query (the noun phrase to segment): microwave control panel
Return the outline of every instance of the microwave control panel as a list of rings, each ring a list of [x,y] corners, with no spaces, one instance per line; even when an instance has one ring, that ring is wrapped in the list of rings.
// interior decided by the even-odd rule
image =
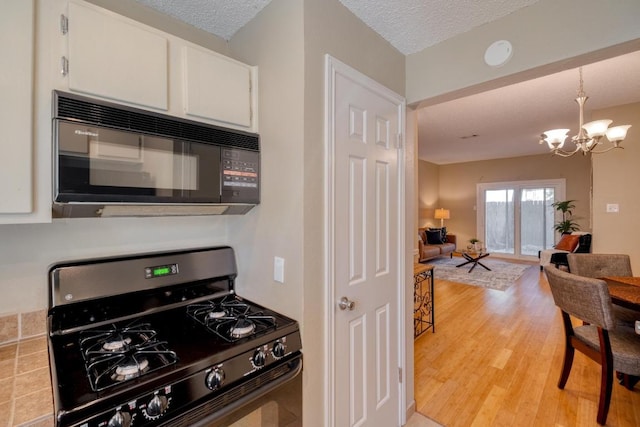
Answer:
[[[222,148],[221,153],[222,187],[222,203],[259,203],[260,194],[259,190],[260,168],[260,154],[256,152],[236,149]]]

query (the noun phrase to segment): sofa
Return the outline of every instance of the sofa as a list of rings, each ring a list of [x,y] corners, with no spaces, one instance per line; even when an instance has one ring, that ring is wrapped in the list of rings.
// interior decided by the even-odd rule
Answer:
[[[453,253],[456,249],[456,236],[451,234],[446,234],[446,228],[443,232],[439,229],[419,228],[419,262],[424,262],[439,257],[448,255],[452,257]],[[440,240],[437,239],[437,234],[440,234]],[[441,237],[444,233],[444,238]]]

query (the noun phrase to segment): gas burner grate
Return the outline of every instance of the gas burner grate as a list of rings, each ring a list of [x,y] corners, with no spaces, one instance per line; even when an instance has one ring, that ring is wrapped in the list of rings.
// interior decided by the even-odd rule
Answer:
[[[168,349],[166,342],[158,340],[156,331],[147,323],[135,323],[119,328],[113,325],[107,329],[100,329],[83,332],[80,338],[80,347],[91,386],[94,391],[100,391],[172,364],[178,360],[175,352]]]
[[[232,297],[228,296],[219,301],[211,300],[204,303],[188,305],[187,310],[187,314],[209,330],[225,340],[232,343],[240,339],[258,334],[264,331],[276,328],[276,320],[274,316],[264,315],[262,311],[258,310],[247,304]]]
[[[187,313],[196,320],[207,327],[221,318],[238,316],[245,313],[249,309],[248,305],[231,297],[227,296],[222,299],[217,301],[211,300],[203,302],[205,303],[192,304],[187,307]]]

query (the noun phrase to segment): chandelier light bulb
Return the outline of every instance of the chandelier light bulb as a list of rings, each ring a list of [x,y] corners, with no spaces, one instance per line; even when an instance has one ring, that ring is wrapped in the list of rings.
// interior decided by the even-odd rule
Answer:
[[[608,140],[612,142],[618,142],[624,140],[626,137],[627,131],[632,125],[620,125],[622,126],[617,126],[607,129],[606,134]]]
[[[554,149],[553,150],[562,148],[565,140],[566,140],[569,129],[555,129],[553,130],[549,130],[544,132],[545,137],[544,139],[547,143],[550,149]]]
[[[595,139],[604,136],[606,132],[609,125],[614,121],[605,119],[603,120],[598,120],[586,123],[582,126],[585,130],[590,138],[594,138]]]

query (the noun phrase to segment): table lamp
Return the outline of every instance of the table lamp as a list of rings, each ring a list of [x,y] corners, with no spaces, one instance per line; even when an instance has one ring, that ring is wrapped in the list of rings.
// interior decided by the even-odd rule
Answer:
[[[447,209],[440,208],[435,210],[435,219],[440,219],[441,221],[441,229],[443,226],[444,219],[450,219],[450,211]]]

